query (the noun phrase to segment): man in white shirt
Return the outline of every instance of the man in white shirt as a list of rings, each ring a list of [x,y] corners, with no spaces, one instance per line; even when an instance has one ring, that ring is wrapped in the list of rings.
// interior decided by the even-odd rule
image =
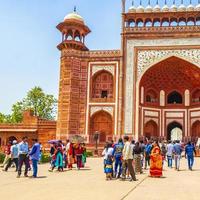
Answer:
[[[124,139],[124,147],[122,155],[123,153],[122,173],[122,180],[125,180],[126,178],[126,169],[128,168],[129,171],[131,176],[131,180],[129,181],[136,181],[136,178],[132,163],[133,163],[133,151],[131,151],[131,145],[129,141],[129,137],[127,136],[125,136]]]

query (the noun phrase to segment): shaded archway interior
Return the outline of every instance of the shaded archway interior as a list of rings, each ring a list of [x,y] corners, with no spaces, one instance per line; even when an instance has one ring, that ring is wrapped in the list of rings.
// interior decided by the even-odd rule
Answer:
[[[171,123],[167,126],[167,139],[170,140],[171,140],[171,134],[173,129],[178,128],[182,130],[183,130],[183,128],[181,124],[175,121]]]
[[[148,69],[144,75],[143,76],[140,83],[140,90],[142,86],[143,88],[144,86],[144,94],[146,98],[149,102],[152,95],[153,102],[159,102],[159,98],[160,92],[161,90],[165,91],[166,95],[166,96],[173,92],[177,92],[182,95],[184,95],[185,90],[193,91],[195,87],[196,88],[200,88],[200,70],[198,67],[191,63],[177,57],[173,56],[172,56]],[[180,99],[179,97],[179,101],[181,101]],[[154,91],[153,93],[151,92]]]

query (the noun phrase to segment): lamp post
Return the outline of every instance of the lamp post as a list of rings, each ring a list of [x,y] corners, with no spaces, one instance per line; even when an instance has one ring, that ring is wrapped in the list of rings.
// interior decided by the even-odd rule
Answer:
[[[99,131],[96,131],[94,134],[95,148],[95,152],[94,150],[95,155],[98,155],[98,145],[99,135],[100,135]]]

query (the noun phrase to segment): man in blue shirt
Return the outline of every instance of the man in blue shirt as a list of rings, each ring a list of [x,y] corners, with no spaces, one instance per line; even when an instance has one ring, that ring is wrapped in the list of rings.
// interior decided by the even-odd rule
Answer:
[[[196,151],[194,145],[189,141],[185,148],[185,158],[187,158],[188,162],[188,166],[189,170],[193,170],[192,169],[194,162],[194,153],[196,156]]]
[[[180,168],[180,164],[181,154],[183,150],[181,146],[180,141],[177,140],[175,144],[174,145],[173,150],[175,162],[175,168],[178,172]]]
[[[39,144],[37,139],[33,139],[34,144],[33,145],[30,153],[29,154],[30,157],[32,161],[33,169],[33,174],[32,178],[37,178],[38,166],[38,162],[40,158],[40,144]]]
[[[120,178],[122,171],[122,152],[124,147],[123,140],[120,138],[118,141],[118,143],[114,145],[113,156],[115,160],[115,170],[114,168],[115,175],[113,176]],[[119,166],[119,170],[118,172],[118,168]]]
[[[17,178],[20,178],[21,174],[21,170],[24,162],[25,165],[25,169],[24,176],[27,177],[28,177],[28,172],[29,162],[28,151],[29,153],[28,142],[27,144],[28,139],[27,137],[23,137],[22,139],[22,143],[21,141],[18,145],[19,158],[17,159],[19,159],[18,172]]]
[[[144,149],[145,155],[144,153],[145,157],[145,169],[147,169],[147,166],[150,166],[150,157],[152,146],[149,140],[145,146],[145,151]]]

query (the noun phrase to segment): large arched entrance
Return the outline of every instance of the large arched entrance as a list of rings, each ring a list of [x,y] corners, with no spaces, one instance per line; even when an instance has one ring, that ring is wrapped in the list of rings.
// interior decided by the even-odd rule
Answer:
[[[112,116],[108,113],[104,111],[100,111],[96,113],[91,117],[90,124],[90,131],[91,141],[92,143],[94,133],[97,132],[99,132],[100,136],[99,141],[101,142],[105,142],[107,138],[107,136],[111,136],[113,133],[113,123]]]
[[[175,121],[171,123],[167,126],[167,139],[170,140],[174,141],[177,140],[182,140],[183,136],[183,132],[182,125],[179,123]]]
[[[199,120],[195,122],[194,122],[192,126],[192,131],[191,135],[193,139],[200,138],[200,121]]]
[[[158,131],[158,127],[157,123],[152,120],[148,121],[145,125],[144,130],[144,136],[149,139],[152,138],[157,138],[159,136]]]
[[[190,122],[191,124],[190,118],[187,113],[190,113],[190,109],[195,107],[198,108],[200,107],[199,95],[200,81],[200,68],[193,64],[183,59],[179,58],[175,56],[172,56],[152,66],[145,71],[140,80],[138,80],[139,88],[137,88],[137,94],[139,99],[136,110],[139,111],[135,114],[139,116],[135,123],[136,129],[138,132],[144,134],[140,136],[144,136],[147,135],[147,130],[149,126],[144,123],[150,119],[153,119],[158,122],[159,132],[159,137],[168,139],[180,137],[181,138],[186,135],[190,137],[191,136],[190,129],[188,132],[188,127],[191,127]],[[168,121],[180,121],[185,123],[184,128],[179,124],[173,123],[168,126]],[[197,89],[194,91],[195,87]]]

